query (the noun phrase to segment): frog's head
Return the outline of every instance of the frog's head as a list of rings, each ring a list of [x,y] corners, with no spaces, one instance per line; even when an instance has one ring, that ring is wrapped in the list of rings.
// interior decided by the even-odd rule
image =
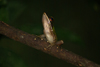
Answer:
[[[47,13],[44,13],[42,19],[42,21],[44,29],[45,30],[49,32],[53,29],[52,28],[51,21],[54,19],[50,18],[47,18],[49,17],[45,14]]]

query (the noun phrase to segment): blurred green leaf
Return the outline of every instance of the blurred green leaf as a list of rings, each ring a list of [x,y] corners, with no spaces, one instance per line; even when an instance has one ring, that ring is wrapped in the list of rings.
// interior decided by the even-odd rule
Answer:
[[[7,0],[0,0],[0,19],[1,21],[8,22],[9,18],[8,20],[9,17],[8,17],[7,4]]]
[[[85,46],[85,45],[81,37],[72,32],[72,31],[65,29],[63,29],[63,30],[59,28],[55,31],[60,34],[57,34],[57,37],[64,40],[70,42],[71,42],[77,45],[84,46]],[[59,36],[60,36],[61,37],[59,37]]]
[[[3,6],[7,4],[7,0],[0,0],[0,6]]]
[[[0,20],[6,22],[7,23],[11,22],[10,23],[15,21],[16,17],[17,19],[18,17],[22,12],[25,8],[25,6],[19,2],[15,1],[11,1],[7,2],[6,0],[1,0],[0,3]]]
[[[8,22],[9,20],[9,18],[7,8],[3,7],[4,8],[0,8],[0,19],[1,21]]]
[[[25,8],[25,5],[21,4],[20,2],[14,1],[10,1],[8,5],[9,17],[10,21],[13,22],[17,17],[18,19],[18,17],[22,12]]]
[[[21,58],[13,52],[11,52],[11,51],[4,48],[0,47],[0,67],[27,67],[27,66]]]

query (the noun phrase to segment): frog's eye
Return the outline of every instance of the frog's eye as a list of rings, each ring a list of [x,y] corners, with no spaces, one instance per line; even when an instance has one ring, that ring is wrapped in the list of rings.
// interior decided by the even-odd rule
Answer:
[[[54,21],[53,17],[50,17],[49,19],[52,27],[53,29],[53,19]]]
[[[49,18],[49,19],[51,23],[54,19],[52,17]]]

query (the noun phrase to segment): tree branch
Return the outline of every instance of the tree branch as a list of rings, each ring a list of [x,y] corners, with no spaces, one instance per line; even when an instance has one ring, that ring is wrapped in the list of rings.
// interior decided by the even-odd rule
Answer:
[[[72,64],[76,66],[83,67],[100,67],[100,65],[97,64],[82,57],[69,51],[65,49],[61,49],[56,47],[58,46],[54,46],[50,49],[48,48],[47,50],[46,48],[49,44],[50,46],[50,44],[46,42],[46,41],[35,35],[29,34],[20,30],[16,29],[13,27],[12,27],[5,23],[1,21],[0,22],[0,34],[2,34],[10,38],[16,40],[14,41],[18,41],[27,45],[31,47],[42,51],[46,53],[56,57],[63,60],[67,61],[67,62]]]

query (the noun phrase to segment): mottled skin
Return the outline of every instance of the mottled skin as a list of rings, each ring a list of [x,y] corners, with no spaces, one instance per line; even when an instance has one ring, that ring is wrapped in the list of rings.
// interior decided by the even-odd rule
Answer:
[[[44,33],[46,37],[47,40],[51,45],[52,46],[56,43],[57,39],[56,35],[54,30],[48,17],[45,12],[42,17],[42,21],[44,29]],[[62,40],[61,43],[63,42]],[[59,41],[58,43],[60,43]]]

